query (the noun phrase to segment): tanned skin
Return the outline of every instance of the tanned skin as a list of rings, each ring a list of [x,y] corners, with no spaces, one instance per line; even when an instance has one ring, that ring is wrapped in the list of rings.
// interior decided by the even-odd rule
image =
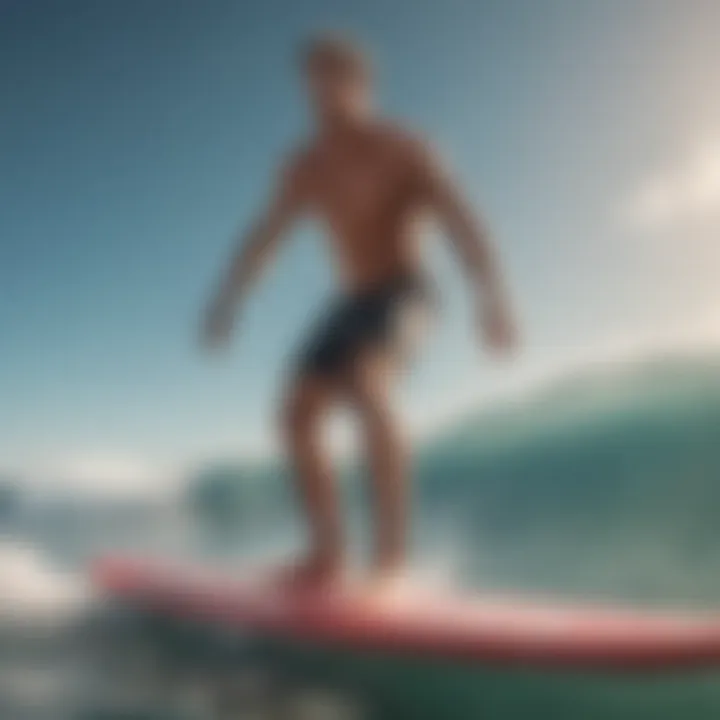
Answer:
[[[515,327],[487,228],[426,142],[401,127],[381,120],[372,112],[370,73],[321,43],[303,64],[303,75],[316,126],[316,137],[287,157],[269,201],[250,229],[239,238],[238,248],[210,304],[203,329],[204,342],[214,349],[227,344],[240,306],[299,218],[311,215],[323,221],[339,284],[346,293],[358,293],[394,277],[423,273],[420,219],[432,214],[454,246],[472,288],[480,335],[489,350],[506,355],[516,346]],[[375,518],[375,546],[371,577],[376,580],[395,577],[406,560],[408,463],[403,433],[392,404],[392,391],[398,376],[397,357],[377,349],[356,358],[342,382],[314,377],[294,377],[287,389],[282,414],[281,429],[307,515],[310,533],[308,553],[287,571],[294,581],[314,583],[335,582],[345,568],[345,541],[330,456],[321,443],[321,425],[338,403],[350,404],[360,420],[371,471]]]

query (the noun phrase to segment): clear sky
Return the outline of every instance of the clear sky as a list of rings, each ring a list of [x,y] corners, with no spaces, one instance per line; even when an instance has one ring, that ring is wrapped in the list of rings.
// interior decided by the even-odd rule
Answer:
[[[198,313],[229,251],[232,233],[251,218],[280,156],[306,128],[306,112],[292,57],[296,45],[311,29],[348,29],[373,51],[379,71],[379,105],[434,138],[492,224],[525,330],[523,359],[508,368],[494,368],[477,350],[460,275],[446,251],[430,251],[446,300],[446,316],[404,397],[410,416],[429,418],[458,399],[475,398],[565,358],[613,351],[614,344],[690,334],[701,341],[720,335],[720,42],[720,4],[710,0],[354,0],[0,0],[0,468],[122,478],[142,468],[253,449],[269,437],[282,362],[332,285],[319,235],[309,226],[293,236],[248,308],[232,354],[223,360],[204,357],[194,347]]]

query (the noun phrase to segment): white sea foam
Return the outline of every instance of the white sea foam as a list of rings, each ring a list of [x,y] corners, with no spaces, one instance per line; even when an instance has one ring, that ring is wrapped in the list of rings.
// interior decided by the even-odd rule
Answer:
[[[6,626],[14,624],[54,624],[69,620],[86,607],[92,595],[89,585],[83,578],[68,572],[62,572],[53,567],[34,546],[14,540],[0,541],[0,625]]]

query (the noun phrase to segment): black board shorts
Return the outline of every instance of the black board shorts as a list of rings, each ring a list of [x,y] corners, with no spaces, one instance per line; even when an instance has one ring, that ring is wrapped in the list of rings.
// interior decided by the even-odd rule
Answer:
[[[368,350],[381,349],[397,355],[400,360],[407,359],[416,348],[436,310],[437,302],[435,290],[428,279],[419,275],[402,275],[362,292],[342,296],[332,302],[313,329],[302,346],[296,360],[296,372],[302,376],[336,376],[346,371],[360,354]]]

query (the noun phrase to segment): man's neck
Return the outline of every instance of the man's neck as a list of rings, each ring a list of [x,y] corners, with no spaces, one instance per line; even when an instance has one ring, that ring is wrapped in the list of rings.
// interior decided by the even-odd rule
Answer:
[[[356,136],[371,125],[372,120],[369,113],[358,113],[352,115],[329,117],[321,119],[318,130],[321,137],[329,141],[342,141]]]

